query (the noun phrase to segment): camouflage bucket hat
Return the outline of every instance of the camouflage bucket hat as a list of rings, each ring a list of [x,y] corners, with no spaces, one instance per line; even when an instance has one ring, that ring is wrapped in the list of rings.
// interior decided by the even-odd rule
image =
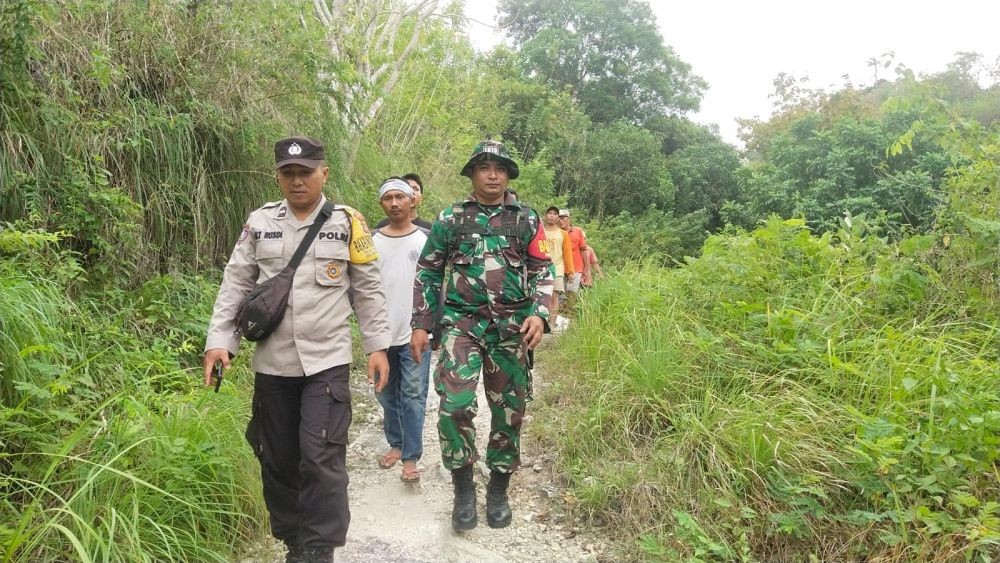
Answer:
[[[519,176],[519,171],[517,163],[511,158],[504,145],[497,141],[487,140],[476,145],[470,158],[461,171],[460,174],[467,177],[471,177],[471,170],[473,165],[477,162],[489,160],[494,160],[502,163],[507,167],[508,173],[508,177],[511,181]]]

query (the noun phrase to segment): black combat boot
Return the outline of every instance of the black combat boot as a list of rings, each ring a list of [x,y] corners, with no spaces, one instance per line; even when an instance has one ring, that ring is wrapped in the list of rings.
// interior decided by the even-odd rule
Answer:
[[[499,472],[495,470],[491,472],[491,477],[487,487],[486,504],[487,523],[492,528],[502,528],[507,526],[511,523],[512,513],[508,501],[507,491],[511,474]]]
[[[473,479],[473,469],[472,465],[468,465],[452,471],[452,480],[455,494],[452,518],[452,523],[454,531],[464,531],[474,529],[477,525],[476,496],[475,485]]]
[[[293,540],[282,540],[287,550],[285,558],[285,563],[305,563],[306,559],[305,551],[299,544],[297,539]]]
[[[305,551],[305,563],[332,563],[334,558],[334,548],[328,546],[326,547],[319,547],[307,548]]]

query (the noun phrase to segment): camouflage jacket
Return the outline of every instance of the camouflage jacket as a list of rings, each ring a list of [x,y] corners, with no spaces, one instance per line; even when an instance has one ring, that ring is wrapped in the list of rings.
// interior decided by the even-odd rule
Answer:
[[[451,326],[480,338],[494,322],[503,339],[519,332],[521,323],[529,316],[536,315],[545,320],[547,333],[548,307],[554,284],[554,268],[549,258],[538,246],[546,238],[538,214],[507,193],[503,204],[494,208],[483,207],[472,196],[442,211],[432,228],[417,265],[411,326],[431,332],[442,283],[447,271],[449,276],[442,320],[443,327]],[[462,234],[460,226],[463,216],[474,218],[480,232]],[[512,221],[518,216],[527,218],[527,227],[511,231]],[[463,212],[456,216],[456,209]]]

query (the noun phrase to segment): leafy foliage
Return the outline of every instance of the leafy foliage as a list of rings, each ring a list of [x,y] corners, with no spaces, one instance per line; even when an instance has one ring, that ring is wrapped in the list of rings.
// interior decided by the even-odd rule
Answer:
[[[732,147],[719,141],[693,143],[682,147],[669,156],[667,168],[675,189],[675,196],[672,208],[675,215],[680,216],[692,213],[703,212],[710,216],[706,226],[712,233],[725,226],[720,211],[726,203],[741,197],[737,173],[740,165],[738,152]]]
[[[232,240],[249,211],[277,194],[268,166],[271,141],[294,131],[316,135],[335,147],[339,133],[323,95],[326,90],[316,76],[327,64],[317,58],[314,37],[297,29],[297,6],[251,2],[186,4],[171,2],[127,3],[106,11],[97,3],[69,1],[55,10],[40,2],[26,1],[4,4],[20,21],[9,42],[31,45],[19,50],[24,60],[2,59],[3,74],[22,84],[0,104],[0,220],[15,220],[34,213],[39,229],[69,231],[71,247],[81,253],[98,284],[109,275],[142,276],[145,271],[166,271],[192,259],[207,265],[231,249]]]
[[[876,216],[884,213],[887,221],[897,229],[905,227],[923,231],[931,226],[936,208],[942,201],[941,183],[950,159],[935,146],[924,143],[905,155],[888,156],[885,149],[908,128],[907,115],[887,114],[879,119],[860,119],[848,115],[827,126],[823,125],[821,115],[807,114],[791,123],[787,131],[774,135],[763,163],[746,176],[741,195],[744,201],[731,200],[725,212],[731,218],[743,217],[753,224],[772,214],[788,217],[806,217],[821,230],[832,228],[843,214]]]
[[[911,108],[921,108],[926,126],[907,143],[957,153],[941,187],[947,195],[929,233],[904,235],[896,242],[879,235],[865,217],[848,215],[821,235],[812,234],[803,219],[772,220],[750,233],[735,231],[709,237],[699,257],[672,271],[650,264],[625,266],[585,296],[570,342],[555,352],[572,377],[557,377],[543,424],[560,449],[578,501],[594,518],[614,522],[636,551],[657,559],[740,560],[859,559],[994,560],[1000,544],[1000,507],[995,472],[1000,426],[996,372],[1000,366],[1000,285],[996,282],[997,248],[998,135],[943,112],[943,107],[917,97],[904,102]],[[557,414],[569,410],[580,414],[570,419]]]
[[[659,150],[660,144],[658,139],[645,129],[623,123],[598,128],[587,139],[581,183],[575,187],[569,201],[573,206],[584,208],[598,219],[624,211],[639,214],[649,206],[668,210],[672,208],[674,189],[667,171],[666,162]]]
[[[702,79],[692,74],[690,66],[682,61],[664,44],[648,4],[634,0],[613,2],[608,0],[501,0],[499,7],[502,17],[523,58],[527,76],[536,76],[556,89],[568,88],[594,122],[607,124],[622,120],[640,124],[655,116],[695,109],[706,85]]]
[[[132,291],[112,289],[99,296],[69,300],[66,287],[80,274],[74,254],[56,249],[60,237],[41,232],[20,231],[10,226],[0,233],[0,327],[0,368],[4,372],[0,392],[0,471],[4,476],[0,494],[0,552],[6,560],[142,560],[231,560],[234,548],[260,535],[264,508],[253,484],[255,462],[240,438],[246,418],[246,369],[233,379],[244,391],[206,395],[187,366],[197,365],[206,316],[214,293],[213,284],[196,277],[159,277]]]

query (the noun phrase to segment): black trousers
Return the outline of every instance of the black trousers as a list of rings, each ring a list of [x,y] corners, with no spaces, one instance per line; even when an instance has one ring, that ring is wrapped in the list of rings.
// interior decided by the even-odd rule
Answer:
[[[346,448],[351,417],[351,400],[348,380],[349,365],[340,365],[307,377],[283,377],[256,373],[251,420],[248,426],[246,436],[260,462],[264,498],[269,512],[272,535],[288,543],[297,543],[306,548],[344,546],[350,519],[347,491]]]

